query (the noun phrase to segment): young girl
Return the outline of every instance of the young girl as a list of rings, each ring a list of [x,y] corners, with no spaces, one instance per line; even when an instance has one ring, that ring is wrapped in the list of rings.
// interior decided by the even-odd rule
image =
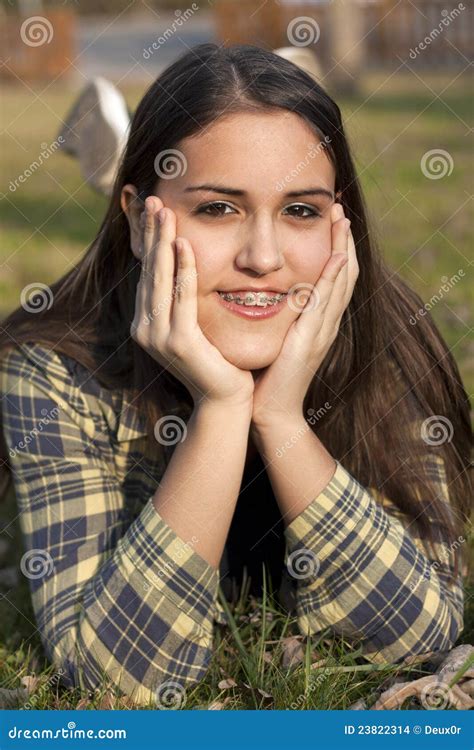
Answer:
[[[353,641],[371,663],[398,662],[412,655],[450,649],[463,629],[463,535],[470,505],[468,473],[471,439],[467,398],[455,362],[418,296],[378,256],[368,229],[363,201],[337,105],[307,73],[276,54],[255,47],[203,44],[181,57],[155,81],[138,106],[103,225],[83,259],[40,298],[25,302],[3,323],[1,373],[4,476],[13,478],[25,548],[20,567],[29,580],[38,627],[48,658],[64,671],[64,684],[95,688],[104,675],[135,701],[148,701],[168,680],[185,686],[204,678],[212,652],[214,621],[224,622],[218,583],[231,601],[238,592],[245,567],[256,595],[261,594],[263,562],[268,570],[272,593],[295,615],[304,636],[329,628]]]

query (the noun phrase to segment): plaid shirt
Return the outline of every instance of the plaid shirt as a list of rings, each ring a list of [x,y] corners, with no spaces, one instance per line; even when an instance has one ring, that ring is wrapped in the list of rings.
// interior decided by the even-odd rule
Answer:
[[[83,366],[67,356],[32,343],[9,349],[0,364],[0,385],[3,431],[9,453],[25,549],[21,569],[28,577],[37,624],[48,659],[64,670],[64,684],[93,689],[104,675],[137,701],[153,700],[158,685],[170,679],[182,684],[198,682],[206,673],[212,652],[214,622],[226,622],[218,596],[220,574],[167,525],[151,503],[171,451],[157,442],[153,454],[147,446],[144,418],[120,390],[105,389]],[[451,648],[463,629],[463,583],[461,574],[453,587],[446,574],[453,560],[440,543],[438,559],[430,558],[412,522],[378,491],[363,488],[338,461],[335,474],[323,491],[285,529],[285,564],[299,554],[317,556],[318,569],[298,580],[292,575],[283,580],[283,598],[292,584],[299,626],[303,634],[315,634],[327,628],[361,644],[363,655],[373,663],[396,662],[411,655]],[[442,459],[429,456],[433,492],[450,502]]]

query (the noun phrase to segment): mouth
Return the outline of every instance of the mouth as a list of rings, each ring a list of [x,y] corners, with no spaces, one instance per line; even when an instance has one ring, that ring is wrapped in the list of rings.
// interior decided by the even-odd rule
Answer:
[[[216,291],[218,299],[223,306],[231,312],[249,319],[260,319],[270,317],[281,311],[286,305],[287,293],[283,292],[274,292],[270,291],[262,292],[256,292],[243,290],[231,292],[221,291]]]
[[[227,301],[234,302],[239,305],[244,305],[248,307],[264,307],[276,305],[284,299],[287,295],[287,293],[279,292],[257,292],[241,290],[243,291],[231,292],[226,292],[218,291],[218,294]]]

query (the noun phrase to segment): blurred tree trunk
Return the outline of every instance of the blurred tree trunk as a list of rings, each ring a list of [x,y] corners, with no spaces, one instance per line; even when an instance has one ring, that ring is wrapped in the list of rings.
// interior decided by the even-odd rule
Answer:
[[[360,80],[360,75],[364,68],[365,62],[366,46],[364,37],[365,29],[363,15],[364,11],[358,0],[333,0],[329,6],[330,30],[331,39],[329,68],[331,79],[338,88],[339,92],[352,94],[357,92]]]

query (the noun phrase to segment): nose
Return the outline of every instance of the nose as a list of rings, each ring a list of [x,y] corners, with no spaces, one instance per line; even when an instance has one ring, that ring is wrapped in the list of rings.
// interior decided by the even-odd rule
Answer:
[[[251,270],[260,275],[267,274],[279,269],[283,266],[283,255],[271,217],[259,216],[254,215],[248,218],[242,228],[238,253],[235,260],[239,270]]]

